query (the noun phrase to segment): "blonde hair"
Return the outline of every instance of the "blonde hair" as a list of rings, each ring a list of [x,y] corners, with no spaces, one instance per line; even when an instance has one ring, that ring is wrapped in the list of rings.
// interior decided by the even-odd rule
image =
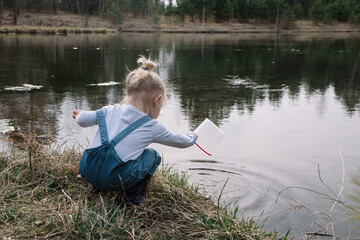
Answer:
[[[162,95],[162,102],[165,97],[166,88],[164,83],[156,72],[153,71],[158,64],[149,58],[143,57],[145,56],[140,56],[137,62],[141,66],[137,69],[132,71],[127,75],[126,80],[126,88],[125,92],[126,96],[123,102],[125,103],[134,102],[137,108],[150,115],[152,114],[153,108],[152,106],[153,98],[158,95]]]

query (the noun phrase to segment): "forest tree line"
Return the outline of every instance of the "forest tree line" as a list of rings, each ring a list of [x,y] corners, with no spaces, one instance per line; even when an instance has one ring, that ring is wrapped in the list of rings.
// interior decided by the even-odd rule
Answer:
[[[299,19],[309,19],[314,21],[327,23],[340,22],[360,23],[360,0],[0,0],[0,25],[2,15],[5,10],[13,15],[15,25],[16,19],[22,12],[57,13],[58,11],[67,12],[84,15],[98,15],[115,23],[121,23],[124,16],[148,18],[152,22],[157,24],[160,20],[160,16],[164,16],[175,15],[179,16],[184,20],[187,16],[193,21],[199,20],[204,22],[210,19],[213,19],[219,22],[234,20],[245,23],[251,20],[260,20],[268,22],[274,22],[280,19],[291,21]]]

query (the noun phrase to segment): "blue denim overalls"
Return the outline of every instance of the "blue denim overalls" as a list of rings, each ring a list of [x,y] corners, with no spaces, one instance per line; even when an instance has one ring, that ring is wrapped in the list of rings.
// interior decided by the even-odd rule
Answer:
[[[127,162],[123,162],[117,154],[114,148],[121,140],[133,131],[145,123],[152,119],[147,115],[134,122],[122,131],[109,142],[105,119],[103,111],[101,109],[96,112],[101,139],[101,146],[85,150],[79,164],[80,174],[90,183],[94,186],[103,190],[119,191],[128,189],[135,186],[142,181],[147,174],[153,175],[161,160],[161,156],[154,150],[149,148],[145,149],[142,155],[136,160],[131,160]]]

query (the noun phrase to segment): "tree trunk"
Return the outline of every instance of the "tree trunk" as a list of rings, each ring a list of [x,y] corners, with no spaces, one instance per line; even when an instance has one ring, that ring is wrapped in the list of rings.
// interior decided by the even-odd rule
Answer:
[[[88,26],[89,19],[89,15],[85,13],[84,18],[84,26],[86,29],[89,25]]]
[[[152,19],[152,3],[151,5],[152,1],[153,0],[148,0],[149,10],[148,9],[149,13],[149,22],[151,25]]]
[[[104,1],[103,0],[99,0],[99,5],[100,15],[103,20],[104,17]]]
[[[272,64],[276,63],[276,59],[277,45],[277,33],[275,33],[274,36],[274,54],[272,63],[274,63]]]
[[[52,0],[52,2],[53,12],[56,13],[57,9],[57,0]]]
[[[3,0],[0,0],[0,25],[2,25],[2,20],[1,22],[2,18],[2,12],[3,4]]]
[[[17,25],[17,0],[14,0],[13,3],[13,21],[14,25]]]
[[[275,32],[278,32],[278,28],[279,16],[279,10],[280,0],[278,0],[277,11],[277,16],[275,28]]]
[[[143,19],[146,19],[146,7],[144,4],[142,7],[142,15]]]
[[[202,32],[204,30],[205,20],[205,0],[203,1],[203,5],[202,20]]]
[[[84,16],[84,27],[88,27],[89,17],[89,8],[88,1],[84,1],[86,2],[81,6],[83,6],[83,10],[82,8],[81,12]]]
[[[73,0],[75,1],[69,1],[69,10],[73,12],[74,14],[79,13],[79,10],[77,6],[78,6],[78,0]]]
[[[76,0],[76,5],[77,11],[81,16],[82,13],[80,5],[79,0]]]
[[[69,0],[68,5],[68,9],[69,11],[73,11],[72,4]]]

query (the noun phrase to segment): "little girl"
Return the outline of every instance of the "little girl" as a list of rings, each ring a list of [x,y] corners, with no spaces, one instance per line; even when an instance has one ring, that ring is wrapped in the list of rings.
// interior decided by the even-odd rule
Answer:
[[[161,162],[161,158],[158,152],[150,148],[145,148],[151,143],[158,143],[180,148],[188,147],[194,144],[198,137],[193,132],[186,135],[175,134],[169,131],[160,123],[156,120],[159,116],[162,105],[164,101],[166,88],[158,74],[153,71],[156,65],[154,62],[141,56],[137,61],[141,66],[137,69],[129,73],[126,79],[126,96],[121,104],[117,104],[103,107],[96,111],[90,111],[74,110],[73,117],[81,127],[89,127],[95,125],[99,125],[99,129],[89,147],[84,152],[79,165],[80,173],[87,181],[93,185],[93,189],[102,190],[119,191],[125,194],[125,199],[130,202],[137,205],[141,204],[144,200],[141,196],[155,171]]]

